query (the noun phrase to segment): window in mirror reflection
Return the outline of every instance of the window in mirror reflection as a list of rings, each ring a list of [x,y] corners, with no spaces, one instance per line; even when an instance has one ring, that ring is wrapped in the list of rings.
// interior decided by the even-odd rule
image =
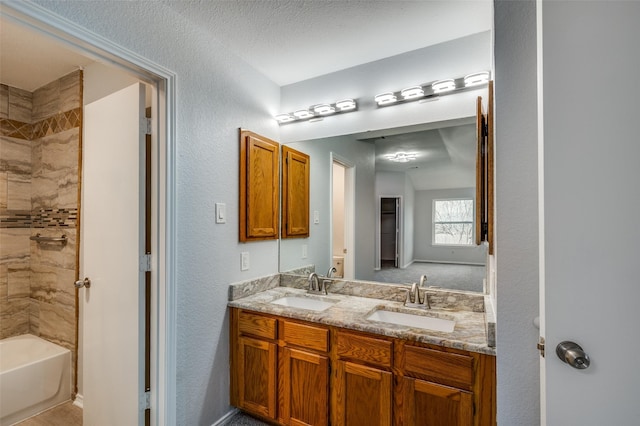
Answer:
[[[473,199],[467,198],[462,199],[440,199],[433,200],[433,245],[444,245],[469,246],[473,245],[473,222],[474,212]]]

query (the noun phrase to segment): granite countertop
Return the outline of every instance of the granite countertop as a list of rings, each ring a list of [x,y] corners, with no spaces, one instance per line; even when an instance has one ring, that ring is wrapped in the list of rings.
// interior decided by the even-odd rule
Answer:
[[[231,297],[228,306],[290,318],[408,340],[492,355],[496,353],[495,348],[488,346],[485,312],[453,309],[432,305],[432,309],[405,307],[403,302],[398,301],[329,292],[326,296],[308,294],[306,290],[297,288],[277,286],[263,289],[252,294],[235,298]],[[369,314],[378,309],[451,319],[456,321],[454,331],[446,333],[365,319]],[[322,311],[314,311],[270,303],[286,296],[299,296],[335,302],[332,306]]]

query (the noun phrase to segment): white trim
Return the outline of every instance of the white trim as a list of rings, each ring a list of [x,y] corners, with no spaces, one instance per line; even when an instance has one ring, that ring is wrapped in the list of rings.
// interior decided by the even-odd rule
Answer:
[[[219,419],[214,423],[213,422],[212,426],[222,426],[227,424],[235,414],[236,414],[241,411],[240,410],[236,408],[234,408]]]
[[[83,395],[77,393],[72,403],[73,405],[78,407],[82,409],[83,407]]]
[[[449,264],[460,265],[477,266],[481,266],[486,267],[486,264],[470,262],[445,261],[435,260],[416,259],[410,264],[417,263],[430,263]]]
[[[544,232],[545,228],[544,179],[544,124],[543,77],[543,0],[536,0],[537,70],[537,86],[538,162],[538,214],[539,262],[539,335],[546,338],[545,303],[545,239]],[[546,389],[546,357],[540,356],[540,422],[541,426],[545,426],[547,422]]]
[[[344,226],[345,232],[345,244],[347,252],[344,255],[344,264],[343,277],[346,279],[355,279],[355,174],[355,164],[332,151],[330,154],[330,180],[329,184],[331,189],[330,206],[330,212],[333,212],[333,164],[336,163],[341,165],[345,169],[344,184],[344,193],[345,201],[344,205],[345,217],[345,222]],[[330,214],[330,227],[331,231],[330,236],[329,252],[330,259],[333,259],[333,223],[332,214]]]
[[[3,2],[0,14],[5,18],[34,30],[90,57],[120,68],[153,85],[158,115],[155,121],[157,130],[159,151],[156,160],[157,172],[154,183],[154,201],[157,213],[154,224],[157,239],[154,243],[153,264],[157,273],[155,279],[156,291],[152,297],[152,393],[151,397],[152,415],[151,423],[157,425],[176,424],[176,275],[175,176],[175,94],[176,74],[155,63],[36,4],[28,2]]]

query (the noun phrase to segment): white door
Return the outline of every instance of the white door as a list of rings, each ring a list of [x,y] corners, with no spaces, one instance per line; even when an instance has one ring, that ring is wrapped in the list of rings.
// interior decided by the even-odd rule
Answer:
[[[91,287],[80,290],[80,296],[84,301],[83,330],[83,367],[84,407],[83,424],[89,426],[143,424],[144,418],[139,406],[144,384],[143,308],[144,298],[144,272],[140,272],[140,256],[144,249],[143,172],[144,132],[140,130],[144,115],[145,98],[144,85],[138,83],[86,106],[84,112],[83,168],[81,218],[82,239],[81,244],[82,255],[81,276],[91,279]]]
[[[546,354],[541,372],[543,425],[640,425],[640,398],[637,393],[640,381],[640,232],[640,87],[637,74],[640,69],[640,26],[640,2],[544,2],[542,6],[544,141],[544,235],[542,300],[543,332],[546,338]],[[580,345],[591,359],[587,369],[576,369],[562,362],[554,351],[561,341],[572,341]]]

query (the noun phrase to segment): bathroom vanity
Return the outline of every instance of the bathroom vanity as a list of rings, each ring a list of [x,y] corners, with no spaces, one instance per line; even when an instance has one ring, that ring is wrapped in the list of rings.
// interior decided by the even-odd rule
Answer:
[[[245,289],[230,287],[231,349],[231,404],[243,410],[273,423],[285,425],[477,425],[495,425],[495,349],[488,345],[483,296],[430,290],[432,309],[405,306],[406,287],[334,281],[327,296],[308,294],[305,289],[278,285],[272,280],[265,290],[246,291],[246,285],[255,286],[256,282],[245,283]],[[433,331],[441,326],[446,331]]]

